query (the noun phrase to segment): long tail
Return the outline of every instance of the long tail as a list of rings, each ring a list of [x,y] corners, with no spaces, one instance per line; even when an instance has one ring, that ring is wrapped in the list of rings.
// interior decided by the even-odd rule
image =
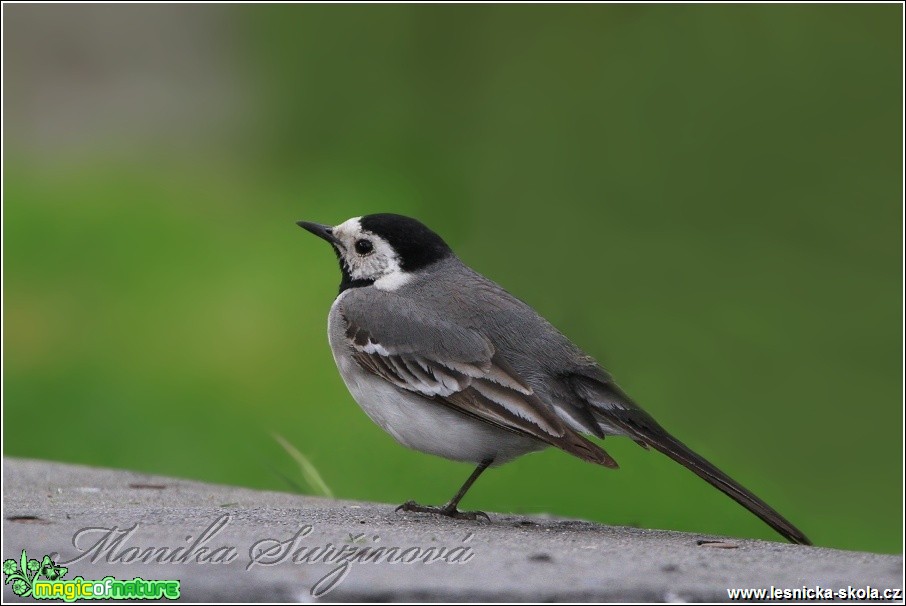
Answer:
[[[708,461],[693,451],[660,426],[655,420],[637,405],[613,383],[603,383],[584,377],[575,377],[572,383],[575,390],[589,405],[590,411],[596,420],[606,427],[615,427],[623,431],[644,447],[652,447],[686,467],[757,516],[790,542],[798,544],[811,545],[811,541],[797,528],[774,509]]]
[[[712,464],[665,431],[660,435],[638,435],[641,440],[686,467],[753,513],[792,543],[811,545],[811,541],[796,527],[770,506]]]

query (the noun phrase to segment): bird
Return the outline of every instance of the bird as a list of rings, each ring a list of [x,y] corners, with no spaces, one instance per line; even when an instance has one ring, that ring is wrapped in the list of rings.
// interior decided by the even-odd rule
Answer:
[[[609,468],[618,468],[617,462],[591,437],[627,436],[643,448],[659,451],[688,469],[739,503],[792,543],[810,545],[808,537],[774,509],[665,430],[616,384],[609,372],[527,304],[464,263],[438,234],[416,219],[390,212],[351,218],[335,226],[297,220],[297,225],[331,244],[342,272],[339,291],[328,313],[328,340],[336,366],[350,394],[370,419],[401,444],[414,450],[477,466],[454,496],[443,506],[425,506],[409,500],[396,509],[463,519],[490,518],[482,511],[460,511],[459,502],[484,470],[553,446],[583,460]]]

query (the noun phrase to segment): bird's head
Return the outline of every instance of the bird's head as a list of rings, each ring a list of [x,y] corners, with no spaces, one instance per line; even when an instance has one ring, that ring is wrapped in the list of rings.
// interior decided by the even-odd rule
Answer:
[[[352,287],[373,285],[384,290],[394,290],[410,280],[412,273],[453,255],[452,251],[442,238],[415,219],[400,215],[383,213],[352,218],[334,227],[302,221],[296,224],[330,243],[336,252],[343,277],[339,291]]]

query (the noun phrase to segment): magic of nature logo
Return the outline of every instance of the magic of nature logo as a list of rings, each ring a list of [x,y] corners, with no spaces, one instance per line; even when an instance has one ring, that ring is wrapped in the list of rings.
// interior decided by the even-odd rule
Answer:
[[[169,599],[174,600],[180,598],[180,580],[147,580],[137,577],[131,580],[120,580],[110,576],[97,580],[84,579],[81,575],[69,580],[63,579],[69,571],[67,567],[59,566],[47,554],[40,560],[28,558],[26,550],[22,550],[20,560],[8,559],[3,561],[2,568],[5,584],[10,584],[14,594],[21,597],[31,597],[35,599],[60,600],[71,602],[78,600],[154,600]]]

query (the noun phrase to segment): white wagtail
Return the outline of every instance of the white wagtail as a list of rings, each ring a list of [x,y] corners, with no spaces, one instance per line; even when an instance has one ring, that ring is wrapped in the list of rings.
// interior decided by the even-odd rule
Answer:
[[[583,436],[627,435],[645,449],[652,447],[674,459],[754,513],[792,543],[811,544],[805,535],[767,504],[672,436],[620,389],[604,369],[525,303],[463,263],[440,237],[415,219],[393,214],[375,214],[348,220],[335,227],[301,221],[297,224],[333,245],[343,277],[328,319],[328,339],[341,376],[355,400],[373,421],[406,447],[454,460],[474,463],[478,466],[451,500],[442,507],[421,506],[410,500],[397,509],[472,519],[483,512],[459,512],[458,503],[479,475],[489,466],[502,464],[524,454],[554,446],[582,459],[615,469],[618,463],[598,445]]]

